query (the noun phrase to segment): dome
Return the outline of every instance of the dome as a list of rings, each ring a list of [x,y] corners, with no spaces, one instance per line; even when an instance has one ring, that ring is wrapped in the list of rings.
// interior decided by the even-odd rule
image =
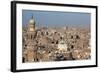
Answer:
[[[35,22],[33,15],[32,17],[29,21],[30,24],[34,24]]]
[[[61,50],[66,50],[67,52],[67,48],[68,48],[66,43],[64,42],[66,41],[61,40],[58,45],[58,49]]]
[[[28,31],[35,31],[35,21],[33,17],[32,15],[32,17],[29,21],[28,27]]]
[[[35,20],[34,19],[30,19],[29,23],[32,24],[36,23],[35,22]]]

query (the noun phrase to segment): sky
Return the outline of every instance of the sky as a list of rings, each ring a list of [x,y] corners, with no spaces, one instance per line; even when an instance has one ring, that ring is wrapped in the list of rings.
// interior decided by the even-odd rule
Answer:
[[[72,12],[65,12],[51,11],[44,11],[30,10],[23,10],[22,13],[22,22],[23,26],[27,25],[29,21],[32,17],[33,15],[37,28],[38,26],[51,27],[57,27],[72,26],[77,26],[75,27],[80,26],[85,27],[89,27],[91,23],[91,14],[90,13],[86,13]]]

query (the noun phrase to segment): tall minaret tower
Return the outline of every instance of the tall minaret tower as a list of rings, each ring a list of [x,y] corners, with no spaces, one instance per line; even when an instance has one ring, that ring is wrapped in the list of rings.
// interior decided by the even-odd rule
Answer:
[[[33,15],[32,17],[29,21],[27,28],[27,38],[31,40],[35,39],[34,38],[35,32],[36,34],[35,27],[35,21]]]
[[[27,57],[26,55],[27,59],[27,62],[32,62],[36,61],[37,57],[36,59],[36,49],[34,45],[35,45],[34,42],[34,37],[36,33],[35,28],[35,21],[33,17],[32,15],[32,17],[29,21],[27,28],[27,42],[26,40],[27,47],[26,45]]]
[[[32,18],[29,20],[28,29],[29,32],[34,32],[35,30],[35,21],[33,15]]]

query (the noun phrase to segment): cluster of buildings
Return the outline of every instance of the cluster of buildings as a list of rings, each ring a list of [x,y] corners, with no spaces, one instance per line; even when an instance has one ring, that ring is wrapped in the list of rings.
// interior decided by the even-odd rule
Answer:
[[[22,37],[23,44],[22,49],[22,62],[25,63],[30,62],[28,63],[33,62],[39,62],[58,61],[75,60],[83,60],[90,59],[91,57],[91,50],[90,45],[91,47],[90,40],[90,31],[84,28],[77,28],[61,27],[54,27],[50,28],[46,27],[36,28],[36,26],[33,16],[29,21],[28,25],[26,25],[28,26],[23,28]]]

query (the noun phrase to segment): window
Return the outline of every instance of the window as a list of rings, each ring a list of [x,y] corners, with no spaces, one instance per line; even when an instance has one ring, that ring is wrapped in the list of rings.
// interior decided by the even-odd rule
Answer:
[[[33,38],[32,34],[31,36],[31,40]]]
[[[73,36],[71,36],[71,39],[73,39]]]
[[[73,47],[75,46],[71,45],[71,49],[75,48]]]
[[[79,39],[80,38],[77,34],[76,37],[76,39]]]

